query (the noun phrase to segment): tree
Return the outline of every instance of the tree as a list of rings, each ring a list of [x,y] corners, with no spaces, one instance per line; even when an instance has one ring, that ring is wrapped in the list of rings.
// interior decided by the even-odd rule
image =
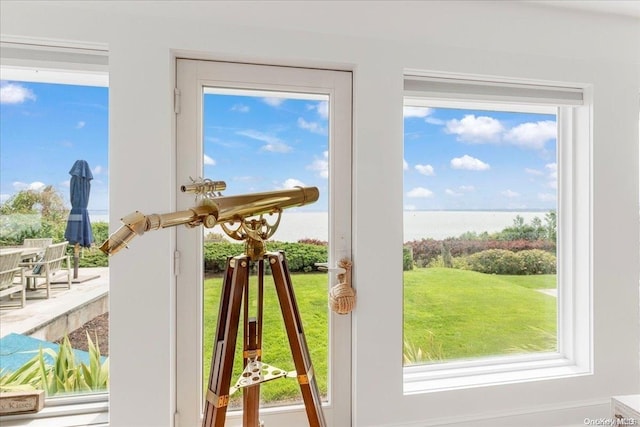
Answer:
[[[20,244],[27,237],[51,237],[60,242],[63,238],[68,212],[62,197],[50,184],[41,190],[23,190],[15,194],[0,206],[0,212],[3,216],[2,244]]]
[[[555,210],[550,210],[545,216],[546,238],[551,241],[556,242],[557,232],[557,214]]]

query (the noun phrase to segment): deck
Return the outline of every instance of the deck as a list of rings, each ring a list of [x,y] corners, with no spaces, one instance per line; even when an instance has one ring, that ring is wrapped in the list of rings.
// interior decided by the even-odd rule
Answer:
[[[79,268],[78,278],[97,276],[98,277],[79,283],[72,283],[71,289],[62,289],[52,288],[52,296],[48,299],[29,299],[29,291],[27,295],[27,301],[24,308],[4,308],[0,310],[0,338],[12,333],[25,335],[49,341],[54,341],[62,337],[65,333],[73,331],[95,317],[108,311],[109,270],[108,267]]]

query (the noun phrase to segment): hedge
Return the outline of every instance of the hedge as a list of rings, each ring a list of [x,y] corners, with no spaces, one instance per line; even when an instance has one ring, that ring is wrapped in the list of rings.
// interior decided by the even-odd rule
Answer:
[[[292,272],[309,272],[318,270],[314,263],[324,263],[328,261],[327,248],[326,244],[296,243],[275,241],[273,242],[267,242],[267,251],[277,251],[281,250],[285,251],[289,269]],[[244,243],[222,242],[205,242],[204,247],[204,268],[207,273],[214,274],[223,273],[226,266],[227,257],[242,254],[244,251]]]
[[[522,275],[545,274],[556,274],[556,259],[555,255],[536,249],[517,252],[501,249],[491,249],[473,254],[465,258],[466,269],[489,274]]]
[[[480,252],[492,249],[501,249],[516,252],[535,249],[544,251],[552,254],[555,253],[555,242],[547,240],[526,240],[522,239],[509,241],[493,239],[490,240],[449,238],[444,240],[426,239],[416,240],[405,243],[405,246],[410,246],[413,253],[413,261],[419,267],[425,267],[437,260],[438,256],[444,255],[454,257],[468,256]]]

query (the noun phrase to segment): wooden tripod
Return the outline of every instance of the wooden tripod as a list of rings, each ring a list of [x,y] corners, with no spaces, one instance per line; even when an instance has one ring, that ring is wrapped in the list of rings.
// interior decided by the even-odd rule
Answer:
[[[259,377],[262,351],[262,322],[264,267],[264,261],[268,260],[272,273],[280,305],[297,375],[310,427],[327,427],[323,416],[320,397],[287,264],[284,252],[266,252],[255,261],[258,267],[257,316],[249,319],[249,271],[252,260],[248,255],[230,257],[227,261],[220,303],[219,314],[204,413],[203,427],[224,427],[229,398],[231,378],[239,324],[240,310],[244,301],[244,349],[243,358],[245,369],[243,373],[250,385],[243,388],[243,427],[259,427],[261,423],[259,417],[260,383],[265,381]],[[250,366],[257,366],[254,377]]]

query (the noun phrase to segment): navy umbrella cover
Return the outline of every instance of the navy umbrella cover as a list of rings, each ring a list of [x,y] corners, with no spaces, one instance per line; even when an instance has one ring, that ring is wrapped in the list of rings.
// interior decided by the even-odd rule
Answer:
[[[93,237],[90,220],[87,208],[90,194],[90,181],[94,178],[88,164],[85,160],[77,160],[69,172],[71,176],[70,185],[70,196],[72,208],[70,212],[65,233],[65,239],[71,243],[84,247],[90,247],[93,242]]]

